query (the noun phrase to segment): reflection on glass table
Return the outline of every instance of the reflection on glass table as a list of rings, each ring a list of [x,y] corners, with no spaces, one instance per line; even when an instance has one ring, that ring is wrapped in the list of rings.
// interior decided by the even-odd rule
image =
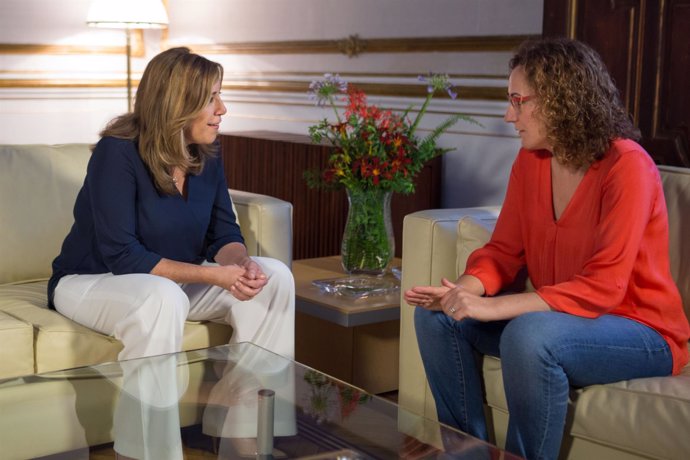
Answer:
[[[259,404],[260,390],[271,390],[272,418],[271,430],[273,450],[265,458],[352,458],[363,459],[424,458],[509,459],[513,457],[497,448],[450,428],[408,412],[388,400],[373,396],[355,387],[248,343],[243,343],[208,349],[100,365],[0,381],[0,457],[4,459],[45,457],[51,459],[88,458],[105,446],[128,458],[174,459],[192,456],[204,458],[254,458],[262,444],[257,442],[257,426],[266,422],[265,406]]]

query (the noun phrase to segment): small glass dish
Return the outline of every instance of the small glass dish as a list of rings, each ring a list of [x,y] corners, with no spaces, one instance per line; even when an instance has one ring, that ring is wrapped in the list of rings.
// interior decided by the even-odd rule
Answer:
[[[366,298],[376,296],[382,296],[399,292],[400,287],[398,278],[392,277],[379,277],[363,275],[355,275],[345,277],[322,279],[312,281],[312,284],[319,288],[322,292],[330,294],[339,295],[355,299]]]

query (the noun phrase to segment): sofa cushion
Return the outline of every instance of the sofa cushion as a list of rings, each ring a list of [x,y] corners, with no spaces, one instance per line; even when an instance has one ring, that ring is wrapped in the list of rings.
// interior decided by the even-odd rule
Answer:
[[[33,328],[31,324],[20,320],[0,310],[0,378],[4,378],[24,375],[32,373],[34,369],[33,364],[34,345],[33,340]]]
[[[458,235],[456,247],[456,273],[458,275],[464,272],[467,261],[473,251],[483,246],[489,241],[496,223],[497,218],[489,216],[478,217],[474,216],[465,216],[459,220],[457,229]],[[526,275],[526,270],[522,270],[518,275],[514,284],[506,288],[506,291],[520,291],[533,292],[534,288],[530,281]]]
[[[0,284],[49,277],[51,273],[51,262],[58,254],[63,240],[73,222],[72,211],[77,193],[83,182],[90,153],[87,143],[51,146],[47,145],[0,145],[0,220],[3,224],[0,228]]]
[[[80,366],[89,364],[116,360],[122,346],[116,339],[97,333],[70,320],[53,310],[47,309],[47,281],[0,286],[0,310],[33,325],[35,329],[35,372],[43,372]]]
[[[573,436],[582,438],[619,449],[631,451],[655,458],[673,458],[680,452],[690,453],[690,436],[678,436],[677,432],[688,427],[678,426],[678,421],[690,419],[690,366],[686,366],[681,375],[670,377],[647,378],[624,381],[606,385],[597,385],[584,388],[576,393],[575,414],[571,432]]]
[[[496,222],[496,218],[488,217],[480,219],[470,216],[465,216],[458,221],[457,230],[458,234],[456,252],[456,272],[458,275],[463,273],[465,269],[467,261],[473,251],[483,246],[489,241]]]
[[[247,250],[250,255],[275,258],[282,261],[290,268],[292,260],[292,226],[285,223],[292,223],[292,204],[275,198],[237,190],[231,190],[231,197],[234,210],[241,228]]]
[[[35,368],[29,372],[44,372],[118,360],[117,356],[122,347],[122,343],[112,337],[104,335],[73,322],[56,311],[47,308],[47,281],[29,283],[0,285],[0,311],[17,319],[34,325],[35,331],[33,355],[27,362],[33,363],[35,358]],[[184,332],[183,343],[183,350],[198,349],[228,343],[232,334],[232,329],[224,324],[208,322],[187,322]],[[0,361],[0,377],[5,375],[5,365]]]
[[[576,403],[570,432],[572,436],[622,450],[634,452],[656,458],[673,458],[679,452],[690,452],[690,436],[677,436],[677,430],[684,429],[677,425],[679,420],[690,420],[690,365],[684,368],[682,374],[678,376],[636,379],[604,385],[595,385],[571,391],[571,400]],[[508,413],[503,384],[500,360],[493,357],[483,357],[483,368],[487,405],[500,413]]]
[[[690,187],[690,168],[683,168],[667,166],[659,166],[669,217],[669,233],[670,259],[671,272],[678,287],[683,300],[686,316],[690,317],[690,240],[688,236],[690,232]]]

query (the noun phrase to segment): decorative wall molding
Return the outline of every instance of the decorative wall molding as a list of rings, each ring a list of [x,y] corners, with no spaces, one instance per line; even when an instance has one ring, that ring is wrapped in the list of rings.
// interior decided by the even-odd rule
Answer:
[[[220,44],[189,44],[185,45],[202,54],[343,54],[354,57],[364,53],[402,53],[425,52],[493,52],[510,51],[517,47],[524,40],[537,37],[533,35],[498,36],[420,37],[380,38],[365,39],[356,34],[337,40],[313,40],[262,42],[240,42]],[[125,52],[125,46],[58,45],[54,44],[0,44],[0,54],[32,54],[55,55],[84,54],[121,54]],[[143,34],[142,30],[135,30],[133,34],[133,56],[143,57],[145,52]],[[167,37],[163,37],[162,42],[167,43]]]
[[[126,86],[126,81],[117,79],[101,80],[71,79],[0,79],[0,88],[90,88],[105,87],[110,88]],[[308,90],[309,82],[303,81],[259,80],[227,80],[223,82],[223,90],[246,91],[256,91],[276,93],[304,93]],[[370,95],[393,97],[425,97],[425,88],[418,84],[372,83],[357,83],[356,86]],[[455,89],[460,99],[479,100],[505,100],[506,87],[472,86],[455,85]],[[438,93],[437,98],[441,99],[449,97],[444,93]],[[134,87],[138,86],[138,81],[132,81]]]
[[[257,91],[284,92],[298,92],[303,93],[308,90],[309,82],[283,81],[223,81],[223,89],[232,90]],[[372,83],[354,83],[358,88],[370,95],[397,97],[422,97],[426,95],[424,87],[418,84]],[[465,86],[455,85],[455,89],[460,99],[488,100],[504,100],[506,96],[506,87]],[[449,98],[448,94],[439,92],[436,98]]]
[[[353,58],[366,53],[492,52],[508,52],[533,35],[431,37],[362,38],[357,34],[340,40],[319,40],[227,43],[223,44],[185,44],[199,54],[233,55],[298,54],[343,54]],[[290,93],[307,91],[308,79],[314,76],[298,72],[290,73],[287,79],[277,75],[251,73],[227,75],[223,85],[226,90],[280,92]],[[125,46],[55,45],[43,44],[0,44],[0,54],[64,55],[125,54]],[[0,88],[64,88],[121,87],[126,85],[126,80],[70,78],[36,78],[35,71],[30,78],[0,78]],[[356,85],[369,94],[381,96],[406,97],[420,97],[419,84],[361,82]],[[460,98],[479,100],[503,100],[505,92],[504,86],[487,86],[480,83],[476,85],[461,85],[456,87]],[[145,57],[144,39],[142,30],[137,30],[134,35],[133,46],[133,56]],[[361,78],[407,78],[411,75],[362,74],[356,75]],[[503,79],[503,76],[489,75],[463,75],[458,77],[469,79]],[[166,34],[162,39],[163,49],[170,46]]]
[[[53,55],[70,55],[93,54],[122,54],[126,51],[124,46],[97,46],[75,45],[61,45],[39,44],[0,44],[0,54]]]
[[[101,54],[105,55],[116,54],[126,54],[126,45],[118,46],[99,45],[95,46],[83,44],[66,45],[50,44],[32,44],[26,43],[14,44],[0,43],[0,55],[5,54],[46,55],[86,55]],[[132,56],[137,57],[145,57],[145,52],[144,39],[142,30],[132,30]]]
[[[126,80],[111,79],[107,80],[68,79],[0,79],[0,88],[90,88],[114,88],[126,86]]]
[[[312,40],[290,41],[260,42],[240,42],[220,44],[186,44],[191,48],[201,54],[343,54],[354,57],[364,53],[402,53],[425,52],[502,52],[514,50],[524,40],[537,37],[533,35],[495,36],[423,37],[380,38],[365,39],[353,34],[348,37],[337,40]]]

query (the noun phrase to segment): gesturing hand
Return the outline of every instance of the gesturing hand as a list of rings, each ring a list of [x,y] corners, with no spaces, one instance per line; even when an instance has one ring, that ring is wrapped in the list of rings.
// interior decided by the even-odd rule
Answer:
[[[410,305],[417,306],[430,310],[441,310],[441,305],[440,300],[449,290],[450,288],[442,286],[438,287],[434,286],[416,286],[404,292],[405,301]]]
[[[448,290],[440,300],[441,310],[451,317],[456,320],[461,320],[465,318],[473,318],[480,321],[487,321],[495,319],[495,309],[491,308],[492,298],[480,296],[472,293],[460,285],[454,283],[444,278],[441,285]]]

